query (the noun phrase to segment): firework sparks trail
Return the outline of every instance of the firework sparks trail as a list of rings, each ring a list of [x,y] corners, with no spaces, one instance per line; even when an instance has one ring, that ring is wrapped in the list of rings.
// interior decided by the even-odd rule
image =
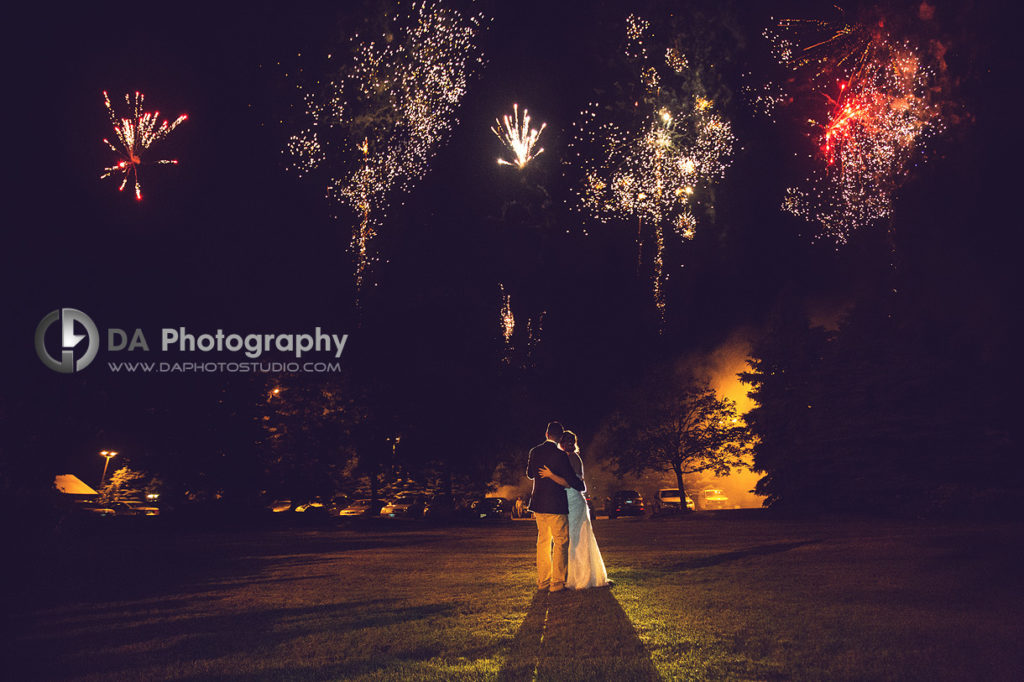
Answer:
[[[937,75],[926,65],[920,51],[908,41],[899,41],[886,31],[885,19],[864,23],[849,23],[842,16],[839,21],[809,20],[781,20],[776,31],[765,30],[779,63],[804,77],[798,84],[824,102],[821,120],[809,119],[823,163],[807,179],[802,187],[788,187],[782,209],[818,225],[838,246],[845,243],[856,230],[892,216],[894,195],[906,177],[911,158],[924,142],[943,128],[934,99]]]
[[[497,126],[490,128],[512,154],[513,161],[508,161],[502,158],[498,158],[498,164],[514,166],[521,170],[531,161],[544,152],[543,147],[533,151],[547,123],[542,123],[539,129],[530,128],[530,118],[528,112],[525,108],[521,120],[518,113],[518,104],[514,104],[512,116],[506,115],[501,119],[496,119]]]
[[[544,317],[547,311],[541,311],[536,317],[527,319],[526,325],[527,343],[526,354],[523,363],[523,367],[536,367],[536,351],[541,342]]]
[[[504,342],[502,361],[506,365],[511,364],[513,349],[511,342],[515,329],[515,318],[511,308],[511,295],[505,292],[504,284],[499,283],[500,297],[499,322],[499,326]]]
[[[501,295],[501,306],[499,315],[501,331],[506,345],[510,343],[515,327],[515,319],[511,309],[511,295],[505,293],[505,289],[503,284],[499,284]]]
[[[525,317],[525,325],[519,324],[519,347],[520,351],[518,364],[522,368],[535,367],[535,353],[541,341],[544,318],[548,311],[544,310],[532,317]],[[513,344],[513,339],[516,335],[517,322],[511,306],[511,294],[507,293],[503,283],[499,283],[500,300],[499,311],[499,329],[503,342],[502,363],[506,365],[512,365],[517,346]]]
[[[539,313],[535,318],[527,318],[527,330],[528,346],[531,350],[537,346],[540,342],[543,329],[543,321],[547,311],[545,310]]]
[[[360,220],[353,230],[352,248],[356,255],[355,277],[357,292],[362,291],[371,266],[378,259],[371,254],[371,243],[386,216],[388,205],[396,191],[407,192],[426,174],[431,160],[457,122],[456,114],[475,66],[484,64],[477,43],[484,19],[482,14],[468,15],[446,7],[438,0],[414,3],[408,14],[396,19],[392,32],[375,40],[353,40],[353,56],[338,74],[309,86],[297,85],[303,93],[303,127],[289,138],[284,153],[290,158],[289,169],[301,176],[321,169],[327,176],[327,198],[350,207]]]
[[[669,226],[680,241],[694,238],[696,222],[693,210],[696,191],[708,188],[725,174],[736,141],[729,123],[715,112],[711,100],[691,96],[680,102],[663,97],[669,78],[687,69],[687,62],[676,48],[665,50],[665,68],[660,70],[648,62],[646,43],[650,22],[631,15],[627,21],[627,57],[639,64],[643,98],[636,101],[628,123],[621,125],[600,116],[601,105],[595,102],[581,113],[582,120],[574,124],[575,136],[571,144],[583,173],[583,181],[577,192],[577,208],[600,222],[637,219],[638,264],[642,259],[645,224],[654,232],[652,294],[663,325],[666,311],[665,286],[668,276],[665,271],[665,226]],[[593,149],[602,151],[594,156]]]
[[[120,118],[116,115],[107,92],[103,91],[104,101],[118,145],[104,137],[103,142],[122,159],[117,164],[104,168],[101,179],[120,173],[123,179],[118,189],[122,192],[131,178],[134,182],[136,200],[142,200],[141,186],[137,169],[143,164],[142,154],[154,144],[163,139],[188,118],[187,114],[182,114],[172,122],[166,120],[159,122],[159,111],[147,112],[143,111],[144,95],[137,90],[134,94],[134,98],[129,94],[125,94],[125,101],[132,111],[131,116]],[[152,165],[177,164],[177,160],[162,159],[147,162]]]

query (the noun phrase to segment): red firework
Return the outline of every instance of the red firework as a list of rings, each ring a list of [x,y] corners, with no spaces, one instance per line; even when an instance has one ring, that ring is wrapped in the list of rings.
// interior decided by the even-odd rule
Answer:
[[[103,91],[104,100],[118,144],[117,146],[105,137],[103,141],[122,158],[117,164],[105,168],[101,178],[105,178],[117,173],[122,173],[122,181],[118,189],[122,192],[131,176],[134,182],[136,200],[142,200],[141,187],[138,175],[138,167],[142,165],[142,153],[148,150],[155,143],[163,139],[188,117],[184,113],[172,122],[165,120],[159,124],[159,112],[143,112],[144,95],[137,90],[134,94],[134,101],[129,94],[125,94],[125,101],[132,109],[131,117],[118,118],[113,109],[107,92]],[[178,164],[176,159],[161,159],[147,162],[153,165],[170,164]]]

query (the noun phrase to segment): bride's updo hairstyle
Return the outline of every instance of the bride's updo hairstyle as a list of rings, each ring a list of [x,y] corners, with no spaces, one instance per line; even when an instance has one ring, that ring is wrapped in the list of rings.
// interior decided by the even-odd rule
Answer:
[[[559,445],[564,451],[579,455],[580,451],[578,445],[576,435],[571,431],[565,430],[559,441]]]

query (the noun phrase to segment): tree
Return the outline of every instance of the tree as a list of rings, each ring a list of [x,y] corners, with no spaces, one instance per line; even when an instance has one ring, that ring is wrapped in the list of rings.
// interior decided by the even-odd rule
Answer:
[[[364,410],[340,382],[304,382],[301,377],[293,377],[286,382],[268,384],[261,420],[264,433],[264,462],[268,485],[275,493],[296,497],[330,496],[351,471],[357,452],[353,431],[364,419]]]
[[[789,296],[783,296],[773,312],[768,331],[752,348],[750,361],[751,371],[740,374],[741,380],[753,387],[749,394],[758,404],[744,417],[755,439],[753,470],[766,474],[757,484],[754,492],[766,496],[765,505],[821,506],[832,493],[824,482],[835,477],[828,474],[830,452],[822,443],[828,439],[829,421],[822,404],[827,395],[822,374],[831,335],[823,328],[811,326],[799,303]]]
[[[680,389],[670,390],[643,406],[643,411],[631,416],[619,414],[615,431],[619,445],[614,460],[618,474],[632,473],[639,474],[649,470],[674,471],[681,497],[685,500],[684,476],[709,471],[719,475],[728,475],[734,467],[746,467],[744,459],[750,448],[750,434],[737,412],[735,402],[717,396],[709,382],[692,380]]]
[[[1007,452],[986,429],[999,423],[984,388],[976,387],[978,360],[971,358],[969,343],[949,341],[956,332],[941,321],[927,320],[914,301],[882,289],[864,294],[846,315],[835,333],[810,326],[795,300],[778,308],[768,332],[752,347],[751,371],[741,375],[757,405],[746,418],[758,440],[754,455],[754,470],[766,473],[756,486],[771,506],[804,512],[861,512],[916,515],[970,512],[969,500],[984,500],[987,507],[1016,487],[1006,475]]]
[[[107,504],[121,501],[127,498],[141,496],[142,492],[142,481],[149,477],[146,473],[125,467],[121,467],[113,472],[109,480],[99,491],[98,501],[103,504]]]

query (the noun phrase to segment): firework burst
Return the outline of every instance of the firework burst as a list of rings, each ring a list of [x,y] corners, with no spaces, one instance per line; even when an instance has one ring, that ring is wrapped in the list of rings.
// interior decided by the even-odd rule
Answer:
[[[427,172],[429,163],[457,122],[456,111],[466,91],[473,69],[484,62],[476,43],[484,20],[482,13],[468,16],[437,1],[414,3],[409,13],[396,19],[390,33],[373,40],[352,39],[352,57],[335,76],[299,88],[302,92],[302,128],[288,139],[284,152],[290,158],[289,169],[301,176],[320,170],[327,176],[327,198],[349,207],[360,220],[353,230],[352,247],[356,254],[356,289],[361,292],[373,260],[370,243],[385,219],[389,203],[396,191],[408,191]]]
[[[512,155],[513,161],[508,161],[502,158],[498,158],[498,164],[514,166],[521,170],[531,161],[543,152],[543,148],[534,149],[542,132],[546,128],[546,123],[542,123],[539,129],[531,128],[529,113],[525,108],[521,120],[518,113],[518,104],[514,104],[512,116],[506,115],[501,119],[496,119],[497,126],[490,128]]]
[[[862,23],[851,22],[843,15],[837,21],[809,20],[783,20],[765,33],[780,64],[802,77],[792,81],[793,99],[820,104],[807,118],[818,147],[818,166],[801,186],[787,189],[783,209],[822,227],[822,233],[841,246],[855,230],[892,217],[894,194],[905,179],[911,161],[929,137],[942,129],[936,97],[936,75],[911,41],[896,39],[886,28],[886,20],[874,16]]]
[[[652,294],[662,322],[665,315],[665,259],[666,229],[683,242],[695,235],[696,220],[694,210],[698,194],[722,177],[731,160],[735,139],[728,122],[715,112],[712,102],[700,96],[677,99],[670,97],[672,76],[686,70],[686,61],[677,49],[665,50],[665,65],[655,65],[648,60],[649,22],[632,14],[627,21],[626,56],[638,65],[643,96],[636,101],[624,123],[605,120],[598,102],[581,112],[582,120],[574,123],[575,135],[570,147],[576,152],[576,162],[582,170],[583,180],[577,192],[577,208],[601,222],[635,219],[637,227],[638,264],[642,263],[645,227],[654,234]]]
[[[811,79],[827,78],[834,69],[843,67],[856,69],[866,62],[878,34],[876,28],[849,19],[841,8],[835,7],[840,15],[831,20],[815,19],[780,19],[773,29],[767,29],[762,33],[771,43],[773,54],[779,63],[793,71],[809,70]]]
[[[115,134],[116,144],[104,137],[103,142],[122,159],[117,164],[104,168],[101,179],[117,174],[121,175],[122,181],[118,189],[123,192],[130,178],[134,183],[136,200],[142,200],[141,186],[137,169],[144,163],[142,156],[154,144],[163,139],[188,118],[186,114],[182,114],[172,122],[165,120],[160,123],[158,110],[151,113],[143,110],[144,95],[137,90],[134,94],[134,98],[129,94],[125,94],[125,102],[131,109],[131,116],[119,118],[114,111],[108,93],[103,91],[104,102]],[[145,162],[151,165],[178,164],[177,160],[162,159]]]

